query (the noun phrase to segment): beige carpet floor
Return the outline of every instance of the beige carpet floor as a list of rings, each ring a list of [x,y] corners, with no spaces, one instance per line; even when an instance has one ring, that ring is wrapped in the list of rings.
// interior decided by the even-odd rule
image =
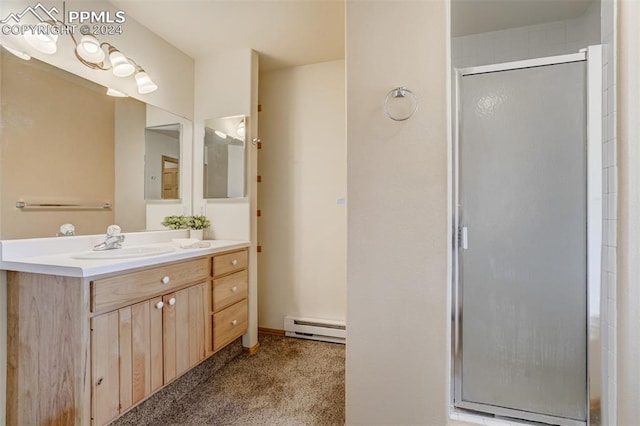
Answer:
[[[236,342],[186,375],[120,418],[114,425],[189,425],[285,426],[344,425],[345,345],[334,344],[266,335],[260,338],[261,349],[256,355],[239,354],[240,342]]]

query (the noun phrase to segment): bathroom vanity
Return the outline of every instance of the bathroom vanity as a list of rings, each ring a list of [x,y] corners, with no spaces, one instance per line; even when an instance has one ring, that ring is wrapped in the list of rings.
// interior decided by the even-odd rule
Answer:
[[[4,246],[2,267],[7,270],[8,294],[8,336],[7,425],[35,424],[102,425],[108,423],[248,331],[247,294],[247,242],[229,241],[212,241],[211,248],[179,249],[156,256],[118,259],[81,259],[67,253],[7,259]]]

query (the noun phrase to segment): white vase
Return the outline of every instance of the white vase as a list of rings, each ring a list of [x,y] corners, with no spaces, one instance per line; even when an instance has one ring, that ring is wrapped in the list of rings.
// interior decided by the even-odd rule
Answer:
[[[194,239],[203,240],[204,230],[202,229],[190,229],[190,238]]]

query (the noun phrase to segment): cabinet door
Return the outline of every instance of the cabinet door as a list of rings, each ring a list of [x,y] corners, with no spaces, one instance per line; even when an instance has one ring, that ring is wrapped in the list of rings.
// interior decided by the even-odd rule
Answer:
[[[92,354],[92,413],[93,425],[104,425],[120,414],[119,389],[119,312],[117,311],[91,318]]]
[[[120,374],[120,407],[123,411],[140,401],[163,385],[162,352],[162,313],[163,305],[162,298],[158,297],[119,310]]]
[[[165,305],[163,318],[164,330],[164,378],[166,384],[206,357],[205,332],[205,326],[209,310],[204,308],[207,300],[207,283],[202,283],[164,296],[163,301]]]
[[[92,318],[92,340],[93,414],[94,424],[101,425],[106,423],[159,388],[163,385],[162,352],[162,298],[159,297]]]
[[[162,332],[162,312],[164,308],[161,296],[132,306],[132,387],[133,403],[140,401],[163,385],[162,350],[163,343]]]

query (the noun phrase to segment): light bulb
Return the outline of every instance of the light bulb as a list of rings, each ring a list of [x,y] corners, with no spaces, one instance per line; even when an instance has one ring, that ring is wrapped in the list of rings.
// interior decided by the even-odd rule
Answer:
[[[150,93],[157,90],[158,86],[155,84],[144,70],[140,69],[138,73],[136,73],[135,77],[138,88],[138,92],[141,94],[145,94]]]
[[[127,77],[131,75],[135,70],[134,65],[120,52],[116,49],[110,46],[109,51],[109,58],[112,65],[112,71],[115,76],[120,77]]]
[[[24,38],[30,46],[39,51],[46,54],[54,54],[57,50],[57,44],[58,34],[52,31],[52,26],[46,23],[42,22],[32,28],[28,28],[24,34]]]
[[[108,96],[119,97],[128,97],[128,95],[124,93],[114,89],[110,88],[109,87],[106,93]]]
[[[244,121],[241,121],[238,125],[238,127],[236,131],[237,135],[239,138],[244,140],[245,136],[245,125]]]
[[[84,35],[81,39],[80,43],[76,47],[76,53],[84,60],[88,62],[96,64],[100,63],[104,60],[105,56],[105,52],[101,49],[99,41],[94,37],[90,35]]]

